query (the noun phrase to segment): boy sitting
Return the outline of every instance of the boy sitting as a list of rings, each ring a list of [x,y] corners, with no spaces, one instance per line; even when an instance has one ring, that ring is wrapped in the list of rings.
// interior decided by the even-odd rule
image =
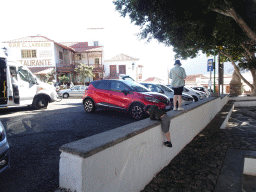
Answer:
[[[172,144],[170,138],[170,134],[169,130],[170,124],[170,118],[166,113],[166,112],[160,109],[155,105],[147,105],[144,110],[150,115],[150,119],[153,120],[160,120],[161,122],[162,131],[165,133],[167,141],[163,144],[167,147],[172,147]]]

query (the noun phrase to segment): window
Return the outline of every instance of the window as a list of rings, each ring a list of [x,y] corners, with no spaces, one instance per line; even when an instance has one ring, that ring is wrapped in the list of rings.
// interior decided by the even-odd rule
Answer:
[[[119,74],[126,74],[126,65],[119,65]]]
[[[112,81],[111,84],[111,90],[114,91],[120,92],[124,90],[125,90],[125,87],[127,91],[128,89],[123,83],[116,81]]]
[[[94,41],[93,44],[94,42],[94,46],[99,46],[98,43],[98,41]]]
[[[22,58],[37,58],[36,50],[21,50],[21,54]]]
[[[59,59],[63,60],[63,54],[60,50],[59,53]]]
[[[99,63],[99,58],[95,58],[95,64],[98,65]]]
[[[23,67],[19,67],[18,72],[21,79],[22,80],[30,83],[34,83],[35,81],[35,80],[31,73],[30,74],[27,70],[23,69],[21,68]]]
[[[76,62],[77,61],[81,61],[81,54],[76,54],[75,57]]]
[[[110,81],[108,81],[102,80],[104,81],[100,81],[99,85],[97,87],[98,89],[109,90],[110,85]]]

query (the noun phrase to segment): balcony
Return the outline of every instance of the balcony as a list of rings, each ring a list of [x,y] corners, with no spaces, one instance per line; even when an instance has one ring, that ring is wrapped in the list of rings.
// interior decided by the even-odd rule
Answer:
[[[60,63],[56,63],[56,69],[57,73],[71,73],[75,72],[74,70],[76,67],[76,65],[72,64]]]
[[[73,73],[75,72],[75,68],[77,68],[77,67],[80,63],[71,64],[61,63],[56,63],[56,67],[57,67],[56,71],[60,73]],[[93,73],[96,72],[102,72],[100,73],[104,72],[104,65],[102,64],[85,64],[88,66],[92,66],[93,68]]]
[[[104,72],[104,65],[102,64],[84,64],[87,66],[92,66],[93,68],[93,72]],[[76,67],[77,66],[81,63],[75,63]]]

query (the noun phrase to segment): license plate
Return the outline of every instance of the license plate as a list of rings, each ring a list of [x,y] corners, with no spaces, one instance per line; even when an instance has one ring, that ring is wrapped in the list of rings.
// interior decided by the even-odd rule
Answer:
[[[171,107],[170,106],[166,106],[165,108],[166,110],[170,110]]]

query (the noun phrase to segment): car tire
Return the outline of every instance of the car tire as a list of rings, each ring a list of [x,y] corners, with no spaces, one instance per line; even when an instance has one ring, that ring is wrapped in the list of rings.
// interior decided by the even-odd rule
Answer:
[[[137,104],[133,104],[130,108],[130,112],[132,116],[135,120],[140,120],[144,117],[145,113],[144,110],[144,106],[142,104],[136,103]]]
[[[191,95],[194,99],[196,103],[198,100],[198,98],[196,96],[192,95]]]
[[[68,93],[64,93],[63,96],[63,98],[68,98],[69,96],[69,94]]]
[[[49,101],[47,97],[43,96],[39,96],[35,98],[34,103],[34,107],[37,109],[46,109],[48,105]]]
[[[83,104],[85,112],[90,113],[91,113],[95,110],[95,106],[93,101],[91,99],[88,99],[84,100]]]

